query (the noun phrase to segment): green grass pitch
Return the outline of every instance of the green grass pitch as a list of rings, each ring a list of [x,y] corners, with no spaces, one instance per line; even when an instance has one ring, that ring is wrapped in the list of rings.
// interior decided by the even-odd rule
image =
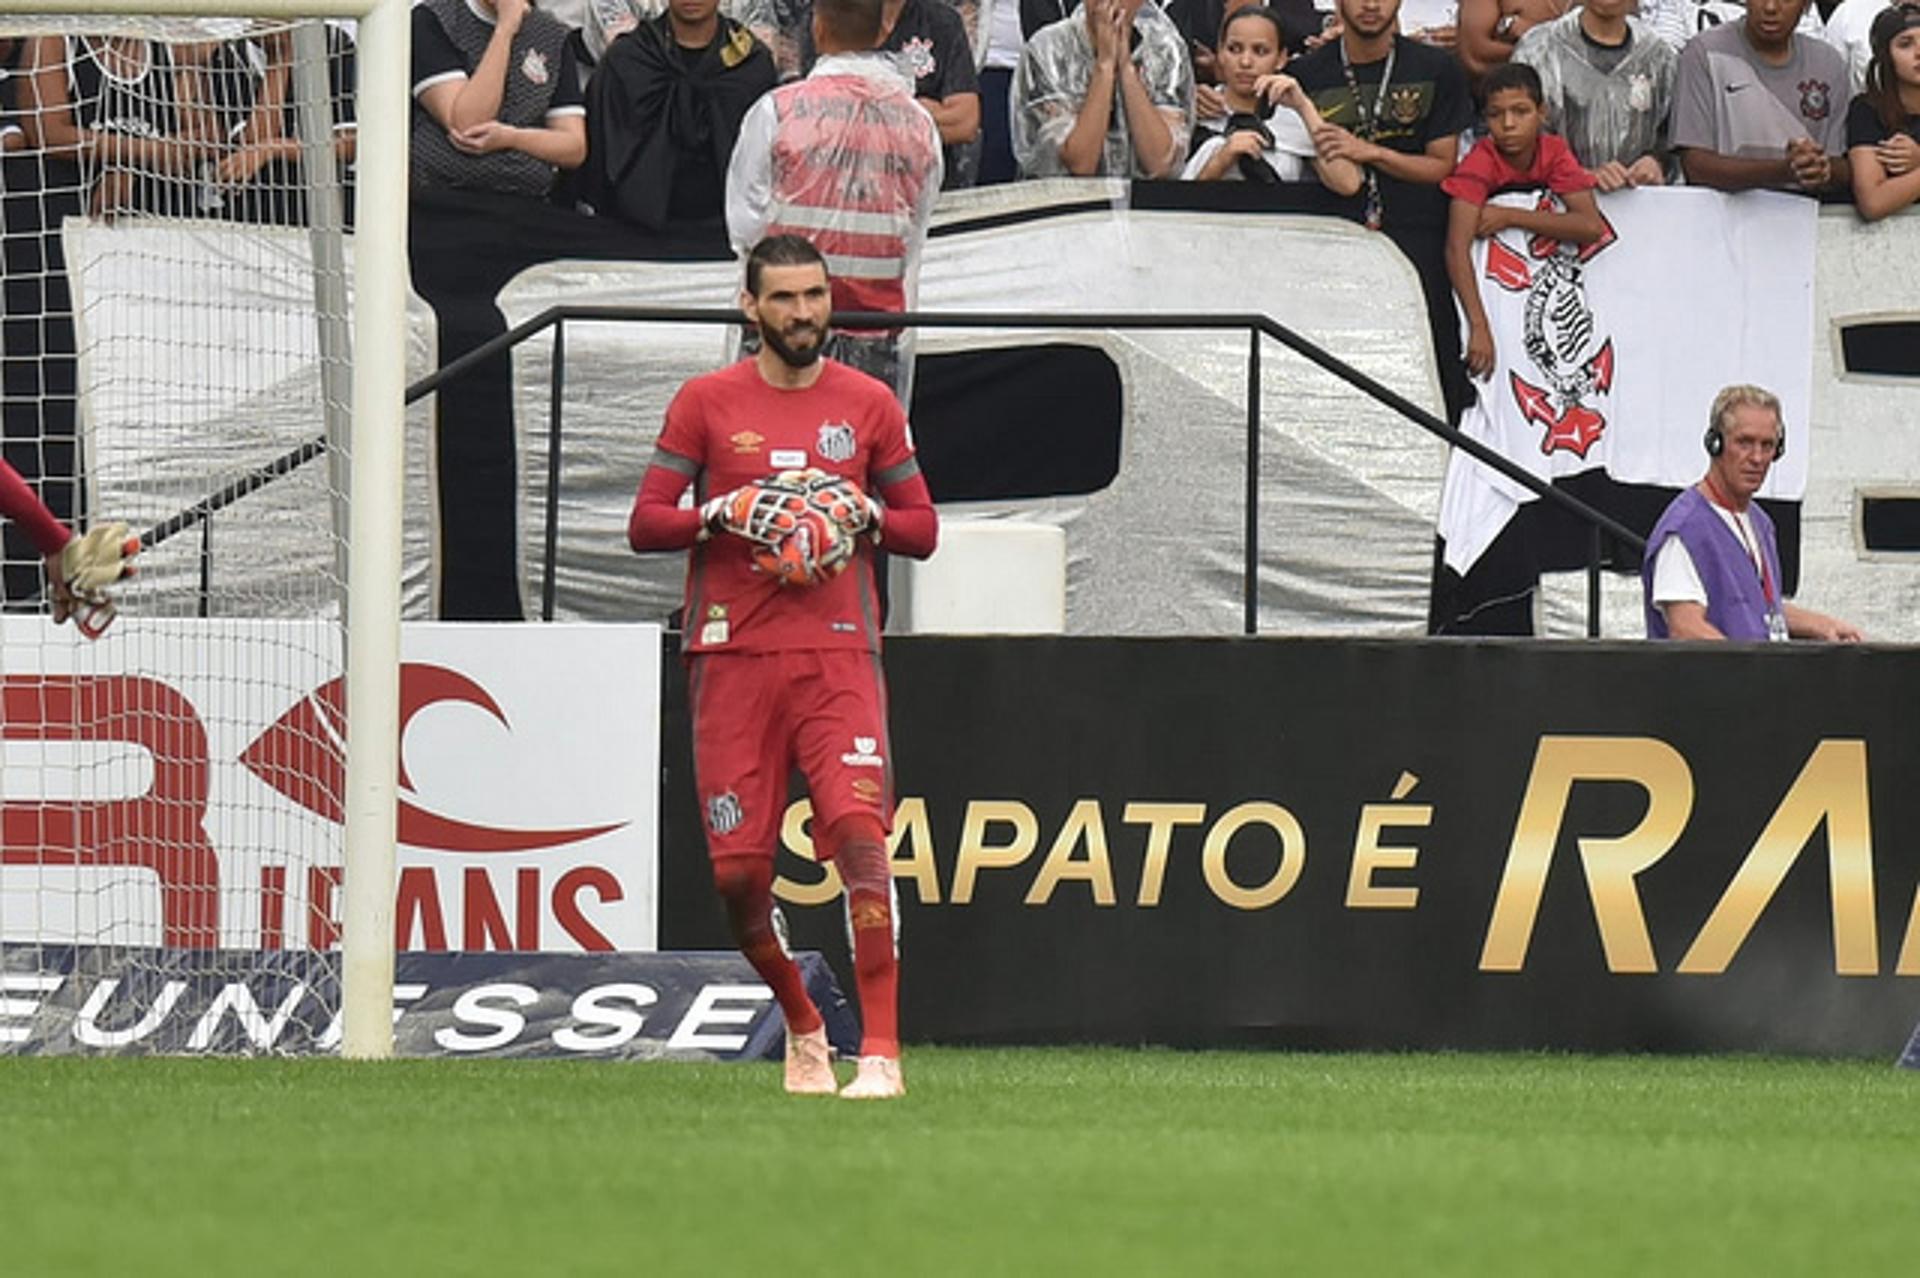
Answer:
[[[147,1275],[1191,1273],[1912,1274],[1920,1230],[1920,1074],[1877,1063],[1734,1058],[1186,1053],[1151,1050],[923,1050],[908,1054],[909,1097],[884,1105],[784,1097],[775,1065],[140,1059],[0,1059],[0,1272],[19,1278],[71,1274]]]

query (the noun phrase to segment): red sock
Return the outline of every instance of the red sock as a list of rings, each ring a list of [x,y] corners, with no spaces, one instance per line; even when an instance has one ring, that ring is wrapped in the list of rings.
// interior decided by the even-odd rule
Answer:
[[[863,1024],[861,1055],[898,1057],[897,999],[898,967],[893,926],[891,874],[884,832],[878,819],[865,813],[844,817],[827,831],[827,847],[846,887],[855,972]]]
[[[730,928],[739,950],[773,992],[791,1032],[808,1034],[823,1025],[823,1019],[807,993],[799,969],[782,947],[772,925],[772,860],[753,857],[728,857],[714,862],[714,881],[726,908]]]

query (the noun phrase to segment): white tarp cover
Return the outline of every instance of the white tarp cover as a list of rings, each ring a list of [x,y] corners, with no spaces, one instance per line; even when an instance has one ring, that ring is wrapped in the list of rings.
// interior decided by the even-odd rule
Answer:
[[[928,310],[1264,311],[1432,410],[1440,403],[1414,273],[1383,241],[1345,223],[1308,217],[1128,211],[1121,184],[1063,180],[945,196],[923,266],[921,305]],[[1126,418],[1119,478],[1091,497],[944,507],[945,519],[1020,517],[1058,523],[1068,532],[1070,633],[1229,633],[1239,629],[1245,338],[1233,334],[1075,333],[1111,352],[1124,377]],[[254,334],[285,329],[306,298],[304,233],[259,230],[277,245],[274,271],[202,273],[185,295],[113,290],[106,275],[89,275],[82,328],[95,510],[140,522],[160,518],[320,425],[315,373],[254,349]],[[1262,629],[1282,633],[1416,634],[1424,620],[1444,450],[1420,430],[1269,341],[1263,344]],[[1810,470],[1803,510],[1803,602],[1856,620],[1876,639],[1920,638],[1920,567],[1913,556],[1861,551],[1856,507],[1861,493],[1920,495],[1920,387],[1910,379],[1843,375],[1838,332],[1847,323],[1920,316],[1920,214],[1863,226],[1848,209],[1820,217],[1811,364]],[[723,361],[727,340],[713,327],[587,323],[569,325],[557,615],[570,619],[659,620],[678,602],[678,556],[633,557],[624,546],[625,517],[668,398],[681,381]],[[310,463],[302,499],[284,482],[243,501],[216,520],[216,613],[228,615],[310,606],[258,581],[328,570],[324,486]],[[739,284],[732,264],[560,262],[526,271],[500,295],[510,324],[556,301],[728,306]],[[528,612],[537,609],[550,339],[527,342],[515,358],[524,499],[519,526]],[[405,609],[414,618],[430,616],[434,523],[430,408],[409,413]],[[127,221],[108,227],[69,223],[69,262],[119,256],[134,264],[208,250],[190,229]],[[150,553],[147,572],[124,593],[129,609],[189,611],[198,571],[196,536]],[[922,349],[930,353],[1049,335],[928,330]],[[409,378],[434,365],[432,317],[417,302],[410,318]],[[1605,633],[1639,633],[1623,591]],[[98,392],[113,384],[151,387],[132,397]],[[1031,220],[955,230],[1013,213]],[[1697,443],[1700,422],[1671,427]],[[185,469],[162,493],[153,477]],[[190,362],[211,354],[217,378]]]
[[[949,226],[1025,209],[1034,219],[934,235],[923,258],[920,305],[925,311],[1138,312],[1257,312],[1294,328],[1432,412],[1440,403],[1416,276],[1389,243],[1341,220],[1133,210],[1085,202],[1125,190],[1119,185],[1063,181],[969,192],[942,205]],[[925,329],[921,354],[1067,338],[1104,347],[1120,368],[1125,402],[1120,476],[1093,496],[942,507],[944,519],[1017,517],[1060,524],[1068,531],[1068,632],[1129,634],[1234,633],[1240,631],[1247,341],[1245,332],[1090,332],[1067,325],[1036,332]],[[1446,449],[1423,431],[1272,342],[1263,342],[1261,628],[1276,632],[1418,633],[1424,628],[1432,533]],[[570,322],[566,335],[566,443],[561,490],[560,615],[658,619],[678,604],[683,558],[631,555],[624,543],[625,520],[669,398],[685,377],[718,365],[725,343],[713,327]],[[733,264],[559,262],[525,271],[500,294],[509,325],[556,304],[729,305],[739,286]],[[536,603],[551,340],[537,338],[520,347],[515,377],[524,476],[525,599]]]

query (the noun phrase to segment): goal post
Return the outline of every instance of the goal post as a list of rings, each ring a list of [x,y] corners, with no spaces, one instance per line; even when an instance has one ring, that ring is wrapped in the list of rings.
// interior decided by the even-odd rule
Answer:
[[[326,430],[335,537],[344,543],[345,588],[328,608],[344,617],[344,780],[336,797],[345,834],[339,917],[339,1043],[344,1056],[366,1059],[392,1055],[393,1036],[394,914],[399,727],[399,629],[407,281],[407,196],[409,0],[58,0],[59,16],[18,0],[0,0],[0,34],[30,30],[81,32],[101,20],[350,19],[355,25],[355,208],[351,260],[350,417],[345,423],[329,412]],[[279,567],[273,544],[258,545],[243,571],[271,577]],[[319,199],[312,210],[315,263],[327,258],[327,215]],[[138,617],[139,586],[128,591],[127,618]],[[316,71],[310,66],[299,74],[310,102]],[[315,152],[312,121],[302,124],[309,157]],[[266,919],[267,905],[248,906]],[[311,63],[311,40],[300,42]]]

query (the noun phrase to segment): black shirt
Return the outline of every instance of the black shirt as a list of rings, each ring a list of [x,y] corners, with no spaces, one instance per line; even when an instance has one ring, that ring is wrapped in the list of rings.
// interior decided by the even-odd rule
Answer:
[[[1887,129],[1873,103],[1866,94],[1854,96],[1850,105],[1846,123],[1846,143],[1849,149],[1858,146],[1874,146],[1889,139],[1894,131]],[[1920,115],[1909,115],[1903,131],[1920,142]]]
[[[1392,77],[1382,94],[1380,84],[1388,60],[1353,65],[1352,72],[1368,110],[1379,103],[1372,142],[1404,154],[1422,154],[1433,139],[1458,135],[1473,122],[1472,101],[1463,71],[1450,52],[1396,35]],[[1341,41],[1335,40],[1287,65],[1286,71],[1297,79],[1326,121],[1365,137],[1360,106],[1343,70]],[[1378,177],[1384,227],[1389,230],[1411,227],[1445,227],[1449,200],[1438,185],[1409,183],[1382,173]]]

